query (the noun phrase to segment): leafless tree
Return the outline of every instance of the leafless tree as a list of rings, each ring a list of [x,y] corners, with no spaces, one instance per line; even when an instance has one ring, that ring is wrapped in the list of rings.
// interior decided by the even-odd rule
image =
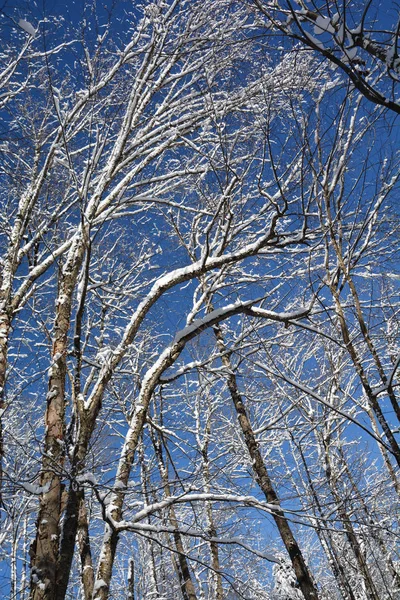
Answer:
[[[15,18],[1,58],[4,93],[0,99],[8,136],[2,134],[0,162],[4,183],[1,192],[0,388],[2,429],[0,434],[2,547],[10,556],[10,568],[4,574],[6,597],[35,600],[181,597],[185,600],[291,598],[393,599],[399,575],[396,541],[399,466],[397,376],[399,360],[396,254],[397,217],[389,200],[398,188],[398,156],[392,151],[393,133],[384,127],[380,110],[366,111],[363,101],[369,75],[359,73],[354,52],[343,65],[364,84],[344,93],[340,75],[299,47],[274,47],[267,61],[264,36],[253,35],[266,24],[305,43],[310,22],[337,43],[343,17],[325,19],[324,7],[286,9],[259,2],[257,6],[223,0],[169,0],[135,6],[130,14],[117,2],[110,11],[86,6],[81,23],[65,27],[55,19]],[[388,73],[380,72],[372,90],[379,95]],[[360,48],[382,63],[382,56],[360,41]],[[388,499],[381,502],[374,486],[382,486]],[[386,135],[380,146],[377,130]]]

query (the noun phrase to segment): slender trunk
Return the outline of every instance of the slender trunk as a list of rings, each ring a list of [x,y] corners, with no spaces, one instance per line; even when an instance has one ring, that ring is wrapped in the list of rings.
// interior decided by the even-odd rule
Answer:
[[[365,586],[366,593],[369,600],[379,600],[379,596],[372,578],[369,569],[353,527],[352,522],[344,507],[343,501],[339,492],[336,486],[336,479],[333,473],[333,466],[330,457],[330,443],[325,438],[324,442],[326,471],[326,476],[328,484],[335,502],[340,520],[344,528],[347,539],[352,550]]]
[[[25,600],[26,595],[27,581],[27,576],[28,562],[27,558],[29,549],[29,544],[28,540],[29,540],[27,533],[27,522],[28,520],[26,516],[24,520],[23,533],[23,550],[22,554],[23,558],[22,560],[21,575],[19,587],[19,597],[18,595],[19,600]]]
[[[280,503],[269,476],[260,451],[243,401],[241,397],[231,362],[229,356],[226,352],[226,348],[221,330],[218,326],[214,326],[214,330],[218,347],[222,354],[222,361],[229,373],[227,381],[228,387],[249,454],[252,460],[253,469],[256,476],[258,485],[264,494],[267,502],[277,506],[277,510],[272,514],[282,540],[287,550],[295,572],[300,590],[306,600],[318,600],[318,592],[293,533],[283,511],[279,509]]]
[[[12,536],[11,559],[11,570],[10,593],[10,598],[16,598],[17,594],[17,562],[18,542],[17,527],[13,527]]]
[[[81,578],[84,600],[90,600],[92,596],[94,584],[94,572],[90,542],[88,518],[85,500],[83,492],[80,499],[78,522],[77,543],[81,565]]]
[[[319,519],[315,519],[314,526],[326,555],[339,588],[343,597],[349,600],[357,600],[354,594],[350,583],[347,576],[345,568],[338,553],[329,528],[321,527]],[[313,501],[313,509],[321,519],[325,519],[325,515],[312,479],[305,456],[301,447],[295,440],[291,433],[292,441],[299,453],[306,477],[306,482],[310,491]],[[301,497],[301,492],[299,491],[299,497]]]
[[[181,535],[178,530],[179,525],[174,508],[170,506],[170,511],[169,518],[171,525],[175,530],[173,534],[174,542],[177,553],[177,558],[178,574],[181,589],[184,600],[197,600],[197,598],[191,576]]]
[[[380,531],[376,523],[376,527],[374,521],[363,496],[358,487],[350,470],[342,447],[338,446],[338,451],[345,469],[349,481],[357,499],[363,509],[365,516],[370,527],[370,537],[375,542],[383,557],[385,557],[387,562],[387,572],[390,573],[392,580],[392,585],[398,590],[400,590],[400,575],[395,566],[388,552],[385,544],[380,535]],[[389,598],[393,597],[389,590]]]
[[[128,574],[128,589],[127,600],[135,600],[135,580],[134,561],[132,557],[129,561]],[[85,599],[86,600],[86,596]]]
[[[9,315],[5,309],[0,315],[0,508],[3,503],[2,495],[3,483],[4,444],[3,423],[3,414],[6,408],[5,397],[6,370],[7,368],[7,347],[9,334],[11,326],[11,321]]]
[[[177,555],[177,571],[183,598],[185,600],[197,600],[195,590],[191,576],[182,537],[179,531],[179,525],[173,504],[169,509],[169,521],[174,530],[173,537]],[[168,471],[162,452],[162,444],[159,437],[152,436],[152,439],[164,490],[165,496],[168,497],[172,496],[169,482]]]
[[[217,536],[217,531],[214,522],[211,503],[207,501],[206,504],[206,510],[208,529],[208,534],[211,538],[210,545],[211,557],[212,575],[214,587],[215,600],[223,600],[224,594],[222,582],[218,543],[214,540]],[[207,489],[205,489],[206,493]]]
[[[336,311],[339,321],[343,339],[361,382],[371,409],[374,413],[388,441],[396,461],[400,468],[400,448],[382,411],[375,395],[369,383],[360,358],[356,349],[352,341],[340,300],[338,292],[334,284],[330,284],[330,289],[334,298]]]
[[[62,530],[62,537],[57,564],[56,575],[55,600],[64,600],[67,590],[69,577],[78,529],[79,519],[79,513],[81,505],[84,500],[82,490],[76,490],[75,485],[73,484],[69,487],[64,519],[64,524]]]
[[[148,596],[152,598],[157,598],[160,596],[160,592],[158,582],[158,575],[157,571],[153,545],[153,539],[147,539],[146,542],[150,556],[150,565],[147,565],[146,573],[147,573],[150,584],[150,589],[147,593]],[[146,505],[151,504],[148,485],[148,478],[147,467],[145,463],[143,443],[143,438],[140,444],[139,453],[139,457],[141,469],[141,477],[142,491]],[[147,521],[149,525],[151,521],[150,516],[147,516]]]
[[[208,533],[211,539],[210,543],[212,574],[215,600],[223,600],[224,593],[223,589],[220,564],[218,543],[214,540],[217,536],[217,531],[214,522],[212,507],[212,503],[206,500],[206,513],[208,529]],[[210,493],[210,473],[208,453],[208,441],[211,433],[210,426],[210,420],[208,419],[206,431],[206,438],[202,446],[201,450],[203,461],[203,480],[205,493]]]

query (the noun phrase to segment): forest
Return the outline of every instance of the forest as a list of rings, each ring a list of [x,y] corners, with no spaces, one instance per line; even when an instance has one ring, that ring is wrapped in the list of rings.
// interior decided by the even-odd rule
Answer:
[[[0,13],[0,597],[6,600],[400,600],[400,258],[399,253],[400,211],[400,20],[397,2],[382,0],[56,0],[1,2]]]

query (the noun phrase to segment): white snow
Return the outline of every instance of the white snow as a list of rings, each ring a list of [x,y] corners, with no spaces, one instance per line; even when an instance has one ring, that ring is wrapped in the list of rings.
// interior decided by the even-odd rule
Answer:
[[[332,21],[332,25],[336,25],[338,22],[340,18],[339,14],[337,13],[336,13],[332,16],[331,23]]]
[[[56,386],[52,386],[51,390],[48,392],[46,397],[47,401],[50,401],[58,395],[58,387]]]
[[[345,28],[343,24],[341,24],[337,32],[336,39],[337,37],[337,41],[340,45],[343,44],[345,35]]]
[[[81,484],[85,483],[89,483],[94,486],[98,484],[96,478],[92,472],[87,472],[77,476],[76,479],[77,483]]]
[[[391,67],[396,51],[396,43],[393,43],[388,49],[386,53],[386,63],[388,67]]]
[[[242,302],[240,301],[236,303],[228,305],[212,311],[202,318],[194,320],[191,324],[187,326],[178,332],[177,333],[174,339],[174,343],[178,342],[187,336],[195,332],[199,329],[208,327],[210,323],[216,320],[220,317],[222,318],[230,313],[235,311],[241,307],[249,307],[258,300],[249,300],[251,301]]]
[[[362,30],[362,26],[360,23],[357,27],[350,30],[350,33],[354,35],[358,35],[361,34]]]
[[[308,38],[310,42],[320,49],[323,50],[325,49],[323,43],[321,42],[308,32],[305,32],[306,37]]]
[[[36,32],[35,28],[33,27],[31,23],[23,19],[20,19],[18,23],[19,26],[27,33],[32,36],[35,36]]]
[[[108,347],[104,347],[99,350],[98,351],[96,355],[96,360],[97,360],[99,364],[104,364],[108,363],[113,353],[112,349],[111,348],[107,346]]]
[[[330,18],[328,17],[324,17],[319,15],[316,20],[315,24],[314,29],[315,34],[318,35],[324,32],[334,33],[335,31],[331,24]]]
[[[48,482],[45,486],[41,486],[27,482],[21,482],[21,486],[29,493],[37,495],[47,493],[50,488],[51,482]]]
[[[353,48],[346,49],[346,53],[350,60],[353,60],[355,57],[357,53],[357,47],[351,47]]]
[[[102,579],[100,579],[95,582],[93,590],[96,591],[101,588],[103,587],[107,587],[107,583]]]

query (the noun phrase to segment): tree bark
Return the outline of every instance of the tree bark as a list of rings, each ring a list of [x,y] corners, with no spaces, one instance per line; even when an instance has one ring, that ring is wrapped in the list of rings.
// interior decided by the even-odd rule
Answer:
[[[347,576],[346,571],[342,559],[337,552],[336,545],[332,539],[331,530],[320,526],[320,521],[316,518],[314,526],[323,548],[326,554],[333,573],[343,597],[349,600],[357,600],[355,596]],[[300,456],[306,476],[306,480],[314,502],[313,510],[317,512],[320,518],[325,519],[325,515],[318,496],[305,456],[300,444],[297,444],[292,433],[291,435],[292,440]]]
[[[94,584],[94,573],[91,549],[89,531],[88,518],[84,494],[82,493],[80,501],[78,521],[77,542],[81,564],[81,578],[84,600],[90,600],[92,596]]]
[[[81,231],[81,237],[78,236],[60,276],[59,292],[57,297],[52,354],[52,364],[50,369],[45,420],[45,439],[40,484],[45,490],[40,499],[36,538],[32,549],[31,590],[30,600],[54,600],[62,597],[57,587],[57,569],[60,558],[59,548],[60,538],[61,498],[64,487],[62,483],[65,457],[65,394],[66,360],[68,349],[68,335],[70,324],[73,294],[85,251],[84,235]],[[77,510],[75,510],[73,527],[67,518],[65,528],[67,545],[70,549],[71,562],[75,540],[77,520]],[[70,489],[68,504],[75,503],[74,508],[78,506],[78,502],[74,495],[74,490]],[[61,575],[61,580],[69,575],[69,568],[66,573]],[[63,565],[66,560],[63,555]]]
[[[127,600],[135,600],[135,580],[134,561],[132,557],[129,561],[128,578],[128,589]]]
[[[338,317],[343,339],[351,359],[354,365],[364,390],[370,406],[383,430],[388,441],[394,457],[400,468],[400,448],[386,419],[382,411],[378,401],[371,387],[357,351],[352,341],[351,337],[340,300],[338,291],[332,282],[330,287],[335,303],[336,313]]]
[[[335,501],[339,517],[344,529],[346,536],[355,558],[361,575],[363,579],[367,596],[369,600],[379,600],[379,596],[358,540],[353,528],[352,522],[344,507],[343,500],[336,486],[336,480],[330,455],[330,433],[323,441],[325,456],[325,463],[327,467],[325,473],[333,497]]]
[[[179,525],[173,504],[169,508],[169,520],[171,525],[174,529],[173,535],[177,556],[177,571],[183,598],[185,600],[197,600],[197,598],[190,572],[189,564],[187,559],[182,537],[179,531]],[[162,444],[160,439],[153,435],[152,438],[154,448],[158,463],[160,473],[166,498],[172,496],[171,491],[168,474],[168,469],[165,463],[162,451]]]
[[[7,364],[7,351],[8,339],[11,326],[10,318],[8,313],[5,309],[0,315],[0,509],[3,503],[2,495],[3,483],[3,473],[4,451],[3,414],[6,408],[5,397],[6,374]]]
[[[212,571],[212,575],[214,587],[215,600],[223,600],[224,592],[222,582],[218,543],[214,540],[217,536],[217,531],[215,526],[211,502],[206,501],[206,514],[208,523],[208,532],[211,539],[210,544]],[[203,463],[203,480],[205,493],[210,493],[210,472],[208,452],[208,443],[211,432],[210,419],[208,415],[204,441],[200,446]]]
[[[218,324],[214,329],[217,345],[222,355],[221,359],[223,364],[228,370],[227,384],[237,415],[238,420],[252,463],[257,482],[268,503],[276,505],[277,509],[272,515],[292,563],[300,590],[306,600],[318,600],[318,592],[300,549],[284,513],[279,507],[280,503],[269,476],[256,440],[244,403],[240,394],[233,368],[228,354],[227,354],[222,332]]]

